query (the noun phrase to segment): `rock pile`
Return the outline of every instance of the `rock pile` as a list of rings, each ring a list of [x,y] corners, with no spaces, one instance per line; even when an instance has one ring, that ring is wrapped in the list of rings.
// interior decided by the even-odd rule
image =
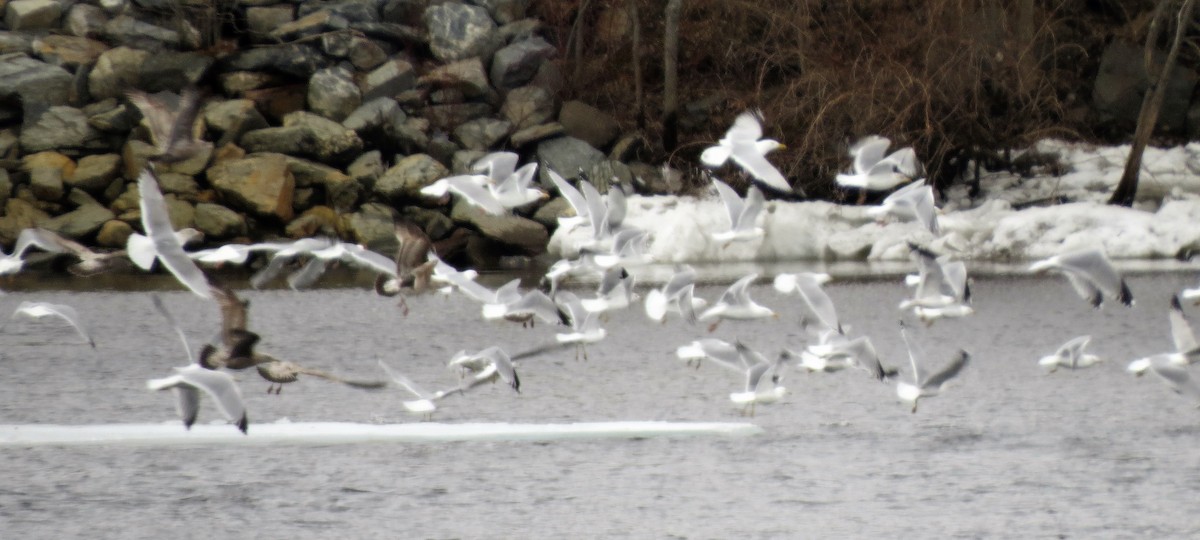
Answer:
[[[540,22],[526,17],[529,0],[364,0],[281,2],[259,0],[225,3],[148,0],[11,0],[6,3],[0,43],[0,125],[11,126],[0,131],[0,243],[11,245],[22,228],[39,225],[87,243],[118,248],[139,225],[136,177],[154,150],[125,91],[175,92],[194,84],[207,94],[195,129],[214,150],[158,170],[174,226],[199,228],[211,244],[279,236],[336,235],[385,252],[394,245],[391,220],[400,214],[420,223],[434,240],[462,236],[474,262],[493,254],[537,254],[544,250],[549,230],[568,205],[557,199],[508,217],[488,216],[473,208],[421,197],[419,189],[450,173],[461,173],[491,149],[510,149],[571,179],[583,172],[602,183],[611,177],[649,193],[672,190],[653,166],[628,162],[638,150],[637,138],[624,136],[614,118],[582,102],[559,103],[560,80],[555,47],[539,36]]]

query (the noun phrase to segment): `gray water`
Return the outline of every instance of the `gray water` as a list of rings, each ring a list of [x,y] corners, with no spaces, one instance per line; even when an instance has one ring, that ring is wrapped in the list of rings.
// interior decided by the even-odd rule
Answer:
[[[896,401],[894,384],[875,383],[860,372],[788,375],[786,400],[745,419],[727,400],[741,383],[738,376],[713,368],[687,369],[672,356],[675,347],[708,334],[674,319],[660,327],[633,310],[611,317],[608,339],[590,348],[587,362],[565,350],[521,364],[522,394],[498,384],[441,405],[433,420],[446,423],[644,420],[753,422],[765,429],[761,435],[737,438],[620,439],[529,442],[384,443],[218,447],[103,446],[0,448],[0,534],[6,538],[456,538],[1195,537],[1200,531],[1194,500],[1200,489],[1200,410],[1150,377],[1136,379],[1122,370],[1129,359],[1172,348],[1165,317],[1168,295],[1196,281],[1190,272],[1131,277],[1137,306],[1090,310],[1060,277],[978,277],[974,286],[976,316],[915,331],[935,365],[947,361],[958,347],[972,352],[974,361],[943,395],[923,401],[916,415]],[[145,390],[145,381],[186,363],[180,344],[143,292],[67,291],[53,288],[0,296],[0,313],[27,299],[74,305],[97,338],[94,352],[56,321],[10,322],[0,333],[0,424],[175,422],[172,396]],[[457,349],[501,345],[513,352],[553,340],[554,327],[483,323],[474,303],[462,297],[410,297],[411,316],[403,317],[392,300],[357,288],[305,291],[249,291],[251,328],[264,336],[260,346],[274,355],[355,378],[379,378],[375,360],[383,358],[429,388],[451,387],[458,380],[443,364]],[[415,422],[399,405],[409,397],[397,389],[366,393],[312,378],[287,386],[279,396],[265,394],[267,383],[248,372],[240,377],[253,423],[278,421]],[[885,363],[907,367],[895,309],[906,289],[892,279],[832,282],[827,288],[852,334],[870,334]],[[795,299],[776,295],[764,279],[751,294],[782,314],[775,322],[724,323],[713,336],[741,340],[769,355],[798,340]],[[1093,335],[1091,349],[1109,362],[1087,370],[1042,375],[1035,359],[1083,332]],[[162,295],[197,344],[211,338],[219,326],[215,307],[180,291]],[[221,421],[205,403],[200,422]],[[720,289],[704,286],[699,295],[714,299]]]

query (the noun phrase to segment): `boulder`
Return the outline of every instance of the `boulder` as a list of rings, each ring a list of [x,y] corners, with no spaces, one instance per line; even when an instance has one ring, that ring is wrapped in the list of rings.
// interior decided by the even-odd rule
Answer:
[[[422,114],[430,123],[434,127],[440,130],[451,131],[461,124],[474,119],[488,116],[492,114],[492,107],[485,103],[472,103],[457,103],[438,105],[433,105],[423,108]]]
[[[524,85],[532,80],[543,63],[554,55],[556,51],[555,47],[540,37],[536,37],[512,43],[498,50],[492,59],[490,73],[492,82],[499,90],[504,91]]]
[[[345,18],[327,9],[321,9],[307,14],[302,13],[300,17],[292,21],[284,23],[269,32],[269,36],[276,42],[289,42],[318,35],[323,33],[347,28],[349,23]],[[299,6],[303,10],[305,3]]]
[[[174,194],[184,199],[190,199],[195,197],[200,191],[198,182],[192,176],[184,174],[169,172],[161,172],[157,174],[159,182],[160,190],[165,194]]]
[[[124,221],[114,219],[106,222],[102,225],[97,233],[96,239],[96,243],[102,247],[124,249],[128,239],[134,232],[133,227]]]
[[[377,179],[382,176],[385,170],[383,163],[381,151],[376,150],[365,152],[353,161],[346,169],[347,175],[354,179],[365,190],[372,190]]]
[[[70,177],[76,168],[75,164],[68,156],[52,151],[44,151],[27,155],[22,159],[22,166],[29,174],[30,188],[34,196],[40,201],[57,201],[62,198],[65,191],[64,184],[64,178]]]
[[[558,120],[563,126],[568,135],[582,140],[596,148],[605,148],[619,136],[621,128],[613,116],[585,103],[578,101],[568,101],[563,103],[559,113]]]
[[[416,77],[413,65],[404,58],[392,58],[367,74],[362,80],[360,87],[362,95],[362,101],[370,101],[380,97],[392,97],[400,93],[413,88],[416,82]]]
[[[450,62],[472,57],[479,57],[487,61],[501,44],[496,24],[485,8],[453,2],[434,4],[425,10],[423,20],[429,34],[430,47],[434,57],[443,62]]]
[[[151,54],[147,51],[124,46],[119,46],[101,54],[92,70],[88,74],[88,93],[96,100],[108,98],[124,99],[124,92],[130,88],[134,88],[140,79],[140,69],[142,65]],[[0,72],[0,80],[4,79]]]
[[[400,213],[406,219],[410,220],[421,228],[432,240],[436,241],[448,237],[455,227],[453,220],[441,212],[434,210],[413,206],[407,206],[402,209]]]
[[[530,219],[514,215],[492,215],[475,206],[460,199],[454,205],[450,215],[454,221],[471,225],[485,237],[522,250],[527,254],[538,254],[544,252],[549,236],[547,229],[541,224]]]
[[[394,253],[398,246],[394,227],[395,212],[391,207],[376,203],[368,203],[361,206],[359,210],[346,216],[346,224],[347,232],[355,242],[363,245],[372,250],[382,253]]]
[[[605,155],[585,142],[571,137],[561,137],[554,139],[547,140],[538,144],[537,153],[539,165],[538,175],[543,185],[548,186],[552,185],[546,171],[552,169],[566,179],[573,179],[579,176],[580,171],[589,171],[593,165],[605,159]]]
[[[576,216],[574,209],[566,199],[562,197],[554,197],[537,209],[530,218],[541,224],[548,229],[552,229],[558,227],[558,218]]]
[[[285,222],[293,217],[292,199],[296,181],[288,168],[286,155],[266,153],[248,156],[242,159],[222,161],[208,169],[207,174],[210,183],[231,205],[259,215],[273,217]]]
[[[11,195],[12,194],[13,184],[9,174],[6,169],[0,169],[0,207],[4,206]]]
[[[251,38],[258,42],[272,43],[275,41],[264,39],[275,29],[295,20],[295,7],[290,4],[273,4],[266,6],[255,6],[246,8],[246,26]]]
[[[90,66],[94,64],[102,53],[108,50],[109,46],[102,42],[88,38],[63,35],[49,35],[35,39],[32,44],[33,53],[44,62],[69,69],[73,71],[82,66]]]
[[[248,235],[247,223],[243,215],[218,204],[208,203],[198,203],[195,208],[194,220],[197,229],[204,233],[206,238],[220,239]]]
[[[510,144],[515,148],[523,148],[528,145],[548,139],[560,137],[565,134],[565,130],[561,124],[557,122],[537,125],[522,129],[512,134],[510,138]]]
[[[491,17],[499,24],[504,25],[521,19],[525,17],[531,0],[472,0],[473,3],[485,8]]]
[[[305,111],[298,111],[285,116],[283,126],[250,131],[242,136],[241,144],[248,152],[272,152],[285,154],[309,156],[319,161],[329,163],[345,163],[362,152],[363,142],[354,132],[331,120]]]
[[[103,34],[107,41],[113,43],[119,43],[140,49],[153,50],[159,50],[165,48],[178,49],[198,44],[199,38],[198,32],[183,18],[176,19],[182,31],[161,26],[140,20],[128,14],[122,14],[114,17],[103,26]]]
[[[224,72],[235,71],[244,71],[278,73],[300,79],[306,80],[319,70],[332,65],[333,61],[311,45],[304,43],[286,44],[268,47],[244,48],[230,54],[221,61],[218,71]]]
[[[9,55],[0,58],[0,98],[14,98],[24,104],[41,103],[52,105],[64,105],[68,103],[73,79],[72,75],[64,69],[23,55]]]
[[[77,3],[70,7],[63,22],[63,29],[70,35],[79,37],[96,38],[102,35],[103,27],[109,20],[108,16],[101,8],[89,4]]]
[[[167,209],[169,219],[173,229],[177,230],[185,228],[190,228],[195,226],[195,210],[192,204],[178,198],[174,194],[169,194],[164,197]]]
[[[294,157],[288,156],[288,166],[295,179],[297,188],[319,187],[321,191],[325,205],[343,211],[351,209],[356,202],[361,190],[360,184],[348,175],[337,169],[318,163]]]
[[[27,228],[36,227],[50,218],[49,214],[39,209],[31,202],[17,198],[8,198],[4,208],[4,214],[0,219],[0,244],[12,246],[15,242],[20,232]]]
[[[62,14],[63,4],[56,0],[13,0],[6,3],[4,21],[8,29],[14,31],[25,31],[57,29]]]
[[[114,213],[105,207],[94,204],[89,204],[78,207],[74,210],[47,220],[43,221],[40,226],[69,238],[80,239],[87,237],[99,231],[103,224],[116,218]]]
[[[41,110],[28,110],[21,130],[20,141],[22,150],[26,152],[37,152],[45,150],[75,150],[101,147],[99,133],[89,125],[87,117],[82,110],[67,106],[52,106]]]
[[[327,206],[314,206],[295,219],[288,223],[284,232],[290,238],[303,238],[316,236],[341,237],[343,231],[342,220],[337,212]]]
[[[221,135],[215,142],[215,146],[219,147],[229,144],[238,144],[243,134],[250,131],[269,127],[268,122],[257,109],[253,101],[246,99],[237,99],[213,102],[203,109],[203,118],[206,126]]]
[[[523,130],[534,126],[543,125],[553,120],[556,112],[556,102],[554,96],[545,89],[535,86],[525,86],[510,91],[506,96],[500,112],[518,130]]]
[[[141,66],[138,76],[138,87],[142,90],[148,92],[156,92],[165,90],[177,92],[188,86],[195,85],[202,79],[214,63],[213,58],[209,55],[192,52],[161,51],[147,57]]]
[[[373,187],[374,192],[389,200],[421,197],[419,190],[448,175],[446,167],[432,157],[426,154],[415,154],[401,159],[378,179]]]
[[[337,66],[329,68],[321,69],[311,77],[308,83],[307,102],[310,110],[332,120],[340,122],[362,104],[362,94],[358,86],[354,82],[352,73],[344,67]]]
[[[451,88],[460,91],[465,98],[474,98],[491,95],[494,91],[490,84],[482,62],[479,58],[470,58],[465,60],[457,61],[434,68],[421,77],[418,82],[421,86],[441,88]]]
[[[120,103],[114,98],[106,98],[100,101],[88,104],[83,109],[88,118],[89,125],[102,132],[123,135],[134,129],[141,119],[132,112],[133,106]]]
[[[342,122],[343,126],[354,131],[364,137],[370,134],[393,134],[408,118],[395,100],[389,97],[379,97],[364,103],[349,114]]]
[[[121,157],[116,154],[97,154],[84,156],[76,163],[72,174],[65,176],[63,180],[67,186],[84,190],[92,194],[102,193],[121,173]]]
[[[506,138],[512,129],[512,124],[507,121],[489,118],[480,118],[460,124],[454,131],[455,138],[464,148],[474,150],[486,150],[495,146]]]

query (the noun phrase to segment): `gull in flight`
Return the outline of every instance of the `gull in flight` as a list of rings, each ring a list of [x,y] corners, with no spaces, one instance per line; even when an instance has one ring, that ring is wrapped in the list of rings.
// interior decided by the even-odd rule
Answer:
[[[634,291],[634,277],[621,267],[613,267],[606,270],[597,289],[596,297],[581,300],[583,308],[589,312],[600,313],[626,308],[638,298]]]
[[[798,354],[787,350],[783,353],[790,359],[799,360],[799,366],[811,372],[834,372],[853,367],[864,370],[873,378],[880,381],[895,376],[897,371],[893,368],[884,368],[870,339],[866,336],[850,339],[834,333],[832,338],[815,345],[807,347]]]
[[[248,425],[246,410],[240,390],[232,377],[227,373],[206,369],[195,362],[184,333],[158,297],[154,296],[154,305],[165,317],[180,337],[189,358],[189,366],[174,368],[175,374],[167,377],[147,381],[147,387],[151,390],[158,391],[172,389],[176,394],[177,399],[176,406],[186,428],[190,429],[197,419],[201,392],[209,395],[223,415],[231,422],[235,422],[240,432],[247,433]]]
[[[517,208],[548,197],[546,192],[531,185],[537,169],[537,162],[532,162],[517,168],[519,156],[511,152],[494,152],[476,161],[472,166],[472,171],[485,173],[488,179],[488,188],[499,204],[507,209]]]
[[[660,323],[664,322],[666,314],[670,312],[678,313],[685,320],[692,324],[697,323],[697,312],[707,307],[707,301],[694,295],[696,272],[690,265],[679,265],[671,277],[662,288],[649,291],[646,295],[644,306],[645,312],[650,319]]]
[[[775,403],[781,400],[786,393],[786,388],[780,384],[788,356],[782,353],[774,362],[770,362],[762,355],[738,341],[735,345],[739,357],[744,367],[745,383],[744,389],[740,392],[730,393],[730,400],[734,403],[743,407],[743,415],[754,415],[756,405],[760,403],[766,404]]]
[[[195,140],[193,128],[200,106],[200,92],[194,87],[188,87],[177,97],[167,91],[152,95],[136,90],[127,91],[127,98],[140,111],[158,150],[157,154],[150,157],[151,160],[166,164],[184,161],[211,147],[211,143]]]
[[[559,307],[565,312],[571,331],[566,333],[556,333],[555,338],[558,343],[576,345],[576,359],[578,360],[581,352],[584,360],[588,359],[586,345],[600,341],[606,336],[606,330],[601,326],[599,314],[585,309],[577,296],[567,290],[558,294],[555,300]]]
[[[1101,361],[1097,355],[1085,353],[1084,349],[1091,339],[1089,334],[1071,339],[1059,347],[1054,354],[1044,356],[1038,360],[1038,364],[1049,373],[1056,371],[1060,366],[1071,370],[1089,367]]]
[[[98,252],[49,230],[38,228],[29,228],[21,231],[12,254],[5,256],[0,253],[0,275],[14,273],[20,270],[24,263],[23,254],[30,247],[37,247],[47,252],[46,256],[52,257],[64,253],[73,255],[80,260],[67,268],[73,275],[88,276],[108,271],[125,258],[126,251]]]
[[[1131,293],[1125,281],[1117,272],[1103,250],[1096,248],[1086,248],[1054,256],[1034,263],[1028,269],[1035,273],[1050,270],[1058,271],[1065,276],[1078,294],[1095,308],[1101,307],[1106,295],[1127,306],[1132,306],[1134,301]]]
[[[765,154],[785,146],[773,139],[762,139],[763,133],[759,118],[761,114],[747,111],[742,113],[736,118],[732,127],[726,132],[725,137],[719,140],[717,145],[708,148],[701,153],[701,160],[707,167],[719,167],[731,159],[754,179],[774,190],[788,194],[792,193],[793,189],[779,170],[766,159]]]
[[[1183,312],[1178,295],[1173,295],[1170,301],[1170,308],[1168,314],[1168,320],[1174,346],[1173,352],[1159,354],[1135,360],[1128,365],[1127,370],[1136,375],[1141,376],[1148,369],[1158,366],[1157,371],[1171,365],[1182,368],[1200,361],[1200,349],[1193,331]]]
[[[773,282],[774,288],[781,293],[786,294],[796,293],[800,298],[801,317],[812,323],[817,324],[820,331],[832,330],[842,334],[842,327],[835,306],[827,293],[823,290],[822,285],[830,280],[829,274],[822,273],[802,272],[800,273],[782,273],[776,276]]]
[[[676,355],[680,360],[684,360],[689,367],[694,365],[696,369],[700,368],[702,362],[706,359],[723,368],[738,372],[744,369],[737,349],[734,345],[719,339],[711,338],[697,340],[677,348]]]
[[[183,249],[183,243],[171,225],[165,201],[152,168],[146,167],[140,174],[138,180],[138,189],[141,196],[140,204],[142,225],[151,245],[153,254],[178,281],[198,296],[207,299],[212,299],[210,286],[204,273]],[[134,258],[135,248],[131,245],[126,246],[131,258]]]
[[[437,407],[435,402],[449,394],[443,391],[431,393],[424,390],[403,374],[387,365],[383,360],[379,360],[378,364],[393,382],[411,393],[416,399],[403,401],[402,406],[410,413],[424,416],[424,420],[429,420]]]
[[[457,393],[461,394],[487,383],[493,383],[498,380],[502,380],[518,393],[520,393],[520,381],[511,357],[501,347],[489,347],[473,354],[468,354],[461,351],[453,357],[449,366],[473,373],[472,377],[453,390],[445,392],[445,394]]]
[[[708,329],[710,333],[714,331],[722,320],[728,319],[739,320],[752,320],[778,316],[774,311],[753,301],[750,297],[747,288],[759,275],[755,273],[743,277],[730,286],[719,298],[696,319],[701,322],[715,320]]]
[[[881,220],[887,216],[892,216],[903,221],[916,221],[935,236],[940,236],[940,228],[937,217],[938,212],[932,187],[926,184],[925,180],[920,180],[904,186],[886,197],[879,206],[869,208],[866,213]]]
[[[44,229],[36,228],[26,228],[20,232],[12,252],[8,254],[0,253],[0,275],[6,275],[18,273],[23,269],[27,257],[26,252],[32,247],[36,247],[49,253],[40,256],[42,257],[52,257],[68,251],[63,245],[55,240],[56,235]]]
[[[25,317],[36,319],[47,317],[57,317],[62,319],[72,326],[75,330],[94,349],[96,345],[93,339],[82,323],[76,311],[71,307],[67,305],[39,302],[25,301],[20,304],[13,313],[12,318]]]
[[[764,198],[762,192],[755,186],[749,186],[745,199],[739,197],[735,191],[725,183],[717,179],[713,179],[713,184],[723,204],[730,221],[730,229],[712,233],[712,238],[718,242],[724,242],[724,247],[735,241],[749,241],[761,239],[764,234],[764,230],[756,224],[764,206]]]
[[[910,337],[906,329],[902,324],[900,332],[908,350],[912,369],[913,382],[899,381],[897,385],[897,395],[902,402],[911,403],[913,414],[917,411],[919,398],[937,396],[946,382],[958,375],[969,360],[970,356],[966,351],[960,350],[951,362],[940,371],[928,376],[923,374],[919,365],[922,360],[917,357],[924,358],[924,354],[920,347]]]
[[[872,135],[861,139],[849,148],[849,154],[853,159],[852,172],[848,174],[837,174],[836,182],[844,187],[858,188],[867,191],[879,191],[888,190],[911,180],[919,174],[919,165],[914,150],[909,146],[884,156],[891,143],[887,137]]]
[[[918,265],[918,273],[914,282],[910,277],[906,277],[906,283],[916,284],[913,297],[900,302],[899,309],[906,310],[911,309],[917,317],[928,325],[941,318],[964,317],[975,312],[970,305],[971,295],[965,262],[952,260],[947,256],[940,256],[909,241],[910,254]]]
[[[375,289],[378,294],[386,296],[401,294],[400,305],[405,316],[409,312],[405,297],[400,293],[405,288],[419,293],[429,288],[435,266],[440,260],[435,256],[430,256],[433,250],[432,242],[426,233],[418,226],[410,221],[401,219],[395,222],[394,228],[398,246],[395,257],[395,277],[380,273],[376,278]]]

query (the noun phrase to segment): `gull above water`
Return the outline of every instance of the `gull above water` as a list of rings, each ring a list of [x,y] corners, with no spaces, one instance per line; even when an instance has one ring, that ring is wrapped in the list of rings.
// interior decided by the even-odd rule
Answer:
[[[1051,270],[1060,272],[1065,276],[1078,294],[1096,308],[1100,308],[1106,297],[1113,298],[1127,306],[1132,306],[1134,301],[1131,293],[1124,279],[1120,276],[1103,250],[1096,248],[1086,248],[1054,256],[1034,263],[1029,267],[1029,271],[1036,273]]]
[[[152,247],[154,255],[171,274],[182,284],[201,298],[211,299],[212,295],[208,281],[204,273],[194,262],[183,249],[183,244],[171,224],[165,201],[159,188],[158,181],[151,167],[147,167],[140,174],[138,180],[138,190],[141,197],[140,204],[142,225]],[[133,259],[135,249],[127,246],[127,250]]]
[[[738,196],[732,188],[720,180],[714,179],[712,184],[722,202],[730,222],[730,229],[712,233],[713,241],[724,242],[726,246],[735,241],[740,242],[758,240],[764,236],[764,229],[758,226],[757,222],[762,211],[764,203],[763,193],[755,186],[750,186],[744,199]]]
[[[1038,364],[1049,373],[1056,371],[1060,366],[1071,370],[1089,367],[1101,361],[1097,355],[1085,353],[1084,349],[1091,339],[1089,334],[1071,339],[1059,347],[1054,354],[1044,356],[1038,360]]]
[[[958,375],[968,362],[971,356],[964,350],[958,351],[952,361],[941,370],[927,376],[921,370],[920,363],[924,361],[924,354],[919,345],[914,342],[908,334],[906,329],[902,324],[900,332],[909,354],[912,371],[912,383],[901,381],[897,383],[897,396],[902,401],[911,404],[913,414],[917,411],[919,398],[937,396],[946,382]]]
[[[919,180],[904,186],[886,197],[879,206],[870,208],[866,211],[867,215],[882,219],[888,216],[892,216],[903,221],[917,221],[924,228],[937,237],[941,234],[938,222],[938,210],[935,203],[933,188],[926,184],[925,180]]]
[[[57,317],[67,322],[92,348],[96,347],[94,340],[84,326],[77,313],[71,306],[44,302],[25,301],[20,304],[13,313],[12,318],[25,317],[40,319],[46,317]]]
[[[709,167],[719,167],[731,159],[754,179],[774,190],[787,194],[793,193],[793,188],[779,170],[766,159],[765,154],[785,146],[774,139],[762,139],[763,133],[759,118],[762,114],[748,111],[742,113],[736,118],[732,127],[726,132],[725,137],[719,140],[717,145],[708,148],[703,151],[700,158],[703,164]]]
[[[698,317],[698,321],[714,321],[709,328],[710,333],[715,330],[722,320],[728,319],[739,320],[753,320],[778,316],[774,311],[753,301],[749,296],[748,287],[759,275],[754,273],[743,277],[730,286],[718,299]]]

